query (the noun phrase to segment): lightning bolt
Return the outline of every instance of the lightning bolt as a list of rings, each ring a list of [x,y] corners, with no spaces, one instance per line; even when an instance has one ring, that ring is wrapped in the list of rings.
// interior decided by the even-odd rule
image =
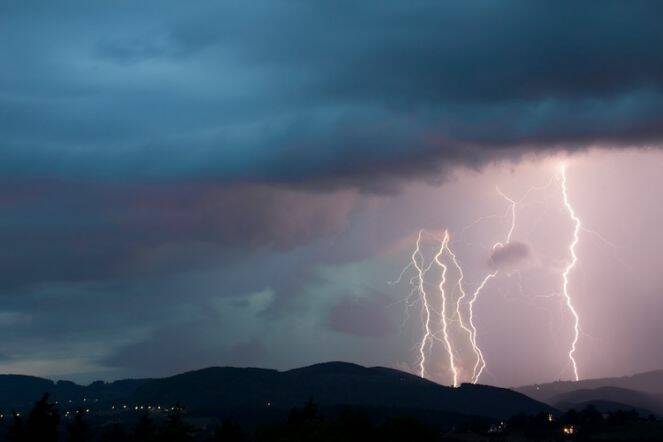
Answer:
[[[506,237],[505,243],[498,242],[493,245],[493,249],[500,247],[504,247],[504,245],[510,243],[513,233],[515,229],[516,221],[516,207],[518,202],[509,197],[505,194],[498,188],[496,186],[496,190],[500,196],[507,200],[510,204],[511,218],[511,225]],[[525,196],[530,192],[528,191]]]
[[[457,283],[461,296],[457,299],[456,306],[456,314],[459,320],[460,327],[468,334],[470,341],[476,360],[472,374],[472,381],[476,384],[475,380],[477,377],[477,368],[481,365],[485,366],[485,362],[482,351],[478,346],[476,340],[477,329],[474,323],[473,310],[473,306],[477,296],[478,296],[478,292],[473,293],[470,302],[468,303],[469,309],[468,327],[463,319],[463,316],[460,309],[462,301],[468,296],[463,287],[464,274],[456,256],[448,244],[446,249],[450,256],[454,265],[459,273],[459,278]]]
[[[410,300],[417,294],[422,306],[421,310],[423,326],[422,336],[419,345],[419,375],[425,378],[427,374],[426,368],[428,355],[432,349],[434,340],[443,343],[447,352],[450,370],[453,375],[453,387],[459,386],[459,373],[454,346],[449,332],[450,322],[457,318],[461,329],[468,335],[475,361],[471,374],[471,382],[477,383],[486,368],[486,361],[477,339],[478,330],[475,322],[474,307],[480,295],[490,280],[498,276],[500,270],[496,269],[484,276],[470,296],[464,287],[465,275],[459,259],[450,246],[450,234],[446,229],[442,238],[432,235],[440,242],[440,246],[432,261],[427,262],[422,251],[422,238],[427,233],[423,229],[418,232],[415,248],[411,255],[410,261],[395,280],[389,284],[398,284],[409,269],[414,270],[414,275],[409,281],[413,287],[405,301],[408,308],[413,305]],[[566,188],[566,177],[563,169],[562,183],[565,205],[576,225],[574,231],[574,240],[569,247],[573,259],[564,272],[564,291],[568,306],[574,316],[576,333],[569,354],[577,379],[577,367],[573,358],[579,334],[578,319],[577,313],[573,308],[568,291],[568,275],[578,259],[575,253],[578,234],[581,229],[580,222],[569,203]],[[503,242],[497,242],[491,246],[493,250],[507,246],[512,240],[517,221],[518,206],[533,191],[550,187],[555,181],[554,177],[545,185],[528,189],[519,200],[515,200],[496,188],[497,193],[510,204],[502,218],[510,217],[510,225]],[[460,295],[455,303],[455,310],[449,318],[450,305],[446,288],[448,267],[444,260],[445,252],[458,273],[457,285]],[[437,265],[441,270],[441,277],[438,287],[441,304],[441,312],[435,309],[426,288],[426,275],[433,265]],[[439,315],[441,327],[435,331],[432,324],[434,315]],[[460,308],[468,298],[468,315],[466,320]]]
[[[486,274],[471,296],[468,304],[469,324],[471,331],[471,343],[477,358],[473,371],[472,383],[476,384],[486,367],[486,363],[481,350],[477,343],[477,329],[474,320],[474,306],[481,292],[489,281],[497,276],[500,271],[496,270]],[[511,242],[513,234],[515,230],[517,217],[517,206],[528,197],[531,192],[538,190],[546,189],[553,183],[553,178],[547,184],[540,186],[535,186],[528,189],[518,201],[508,196],[496,187],[496,191],[510,204],[511,223],[504,242],[497,242],[491,247],[494,250],[499,247],[503,247]]]
[[[476,362],[473,368],[472,383],[476,384],[480,377],[486,367],[486,363],[481,350],[477,343],[477,329],[474,320],[474,305],[483,289],[490,280],[497,276],[498,270],[493,271],[493,272],[486,274],[473,293],[468,304],[468,319],[471,331],[471,335],[470,342],[477,357]],[[517,202],[505,194],[498,188],[496,188],[497,192],[510,203],[511,220],[511,224],[504,243],[498,242],[493,245],[493,250],[499,247],[503,247],[510,242],[516,225],[516,210]],[[523,198],[528,195],[526,193]]]
[[[577,345],[580,331],[579,325],[580,319],[578,314],[573,305],[571,297],[568,290],[569,282],[569,275],[575,266],[578,260],[576,252],[576,247],[579,241],[579,233],[582,227],[581,222],[569,201],[568,194],[566,172],[566,164],[561,165],[561,186],[563,198],[563,202],[574,224],[573,238],[568,248],[571,259],[568,263],[563,273],[563,283],[562,290],[566,305],[573,318],[573,338],[568,355],[573,369],[575,380],[579,380],[578,368],[574,355],[577,349]]]
[[[449,240],[449,234],[446,230],[438,252],[434,258],[435,263],[441,268],[441,279],[438,286],[441,298],[441,319],[443,339],[448,353],[450,368],[453,374],[453,386],[458,387],[458,371],[456,366],[453,348],[449,337],[448,328],[448,323],[446,315],[447,309],[447,301],[445,289],[447,266],[440,259],[442,255],[447,247]]]
[[[483,354],[477,344],[477,329],[474,320],[474,314],[473,307],[481,291],[490,279],[494,278],[497,274],[497,270],[495,272],[487,274],[471,296],[469,303],[469,323],[472,330],[472,337],[471,342],[475,350],[478,354],[477,362],[474,364],[472,383],[476,384],[486,366],[486,363]]]
[[[425,288],[425,270],[423,267],[423,256],[420,250],[423,230],[420,230],[416,242],[416,247],[411,256],[411,262],[416,272],[417,283],[416,288],[419,294],[423,304],[424,314],[424,334],[421,340],[419,350],[420,355],[419,368],[419,374],[423,379],[426,375],[425,367],[426,363],[426,349],[430,346],[429,342],[431,335],[431,309],[428,303],[428,297]]]

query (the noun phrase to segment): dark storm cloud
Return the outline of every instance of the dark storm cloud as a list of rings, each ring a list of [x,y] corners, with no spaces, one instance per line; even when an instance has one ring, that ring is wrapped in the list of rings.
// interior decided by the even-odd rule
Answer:
[[[369,337],[382,337],[393,333],[395,330],[394,324],[388,314],[387,307],[389,303],[389,299],[383,295],[376,293],[373,293],[359,298],[349,297],[344,297],[329,311],[328,324],[331,329],[338,332],[356,336]]]
[[[499,246],[494,248],[489,259],[489,265],[496,269],[510,269],[528,259],[530,255],[530,247],[524,243],[516,241],[512,241],[503,246]]]
[[[230,348],[228,353],[229,361],[236,365],[247,365],[259,363],[265,359],[266,351],[265,346],[258,340],[254,338],[248,340],[235,343]]]
[[[491,160],[516,157],[528,152],[600,144],[637,146],[660,143],[663,132],[663,35],[661,2],[530,2],[522,0],[487,3],[433,1],[317,4],[273,0],[246,9],[232,3],[200,2],[195,8],[178,2],[129,4],[121,2],[67,2],[57,7],[30,2],[11,3],[4,7],[2,49],[14,62],[0,74],[3,170],[6,174],[115,179],[166,178],[205,176],[223,180],[273,180],[325,184],[358,184],[370,188],[379,177],[420,175],[460,164],[477,166]]]
[[[355,192],[338,192],[321,194],[263,185],[228,185],[197,183],[171,185],[91,185],[87,183],[50,181],[28,183],[6,182],[0,187],[0,211],[4,212],[0,232],[0,266],[5,270],[0,285],[5,290],[24,285],[32,285],[52,281],[79,281],[164,274],[204,266],[206,262],[229,260],[236,263],[257,250],[285,251],[343,231],[358,200]]]
[[[121,347],[101,362],[105,365],[111,367],[128,368],[143,373],[157,374],[164,375],[214,365],[226,365],[243,366],[262,363],[267,350],[260,341],[252,338],[232,343],[223,343],[213,342],[205,338],[219,329],[216,323],[198,322],[192,323],[175,324],[157,329],[153,334],[144,340]]]
[[[215,345],[206,340],[199,339],[206,330],[198,324],[179,324],[158,329],[148,338],[142,341],[127,345],[119,349],[104,360],[104,364],[111,367],[127,367],[143,373],[156,373],[161,375],[198,368],[202,366],[217,365],[219,361],[213,355],[223,355],[225,348],[221,345]]]

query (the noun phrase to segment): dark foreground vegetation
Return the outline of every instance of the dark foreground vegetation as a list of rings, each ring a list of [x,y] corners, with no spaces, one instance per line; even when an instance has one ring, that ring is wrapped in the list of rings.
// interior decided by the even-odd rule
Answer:
[[[60,441],[83,442],[183,442],[206,441],[241,442],[296,441],[382,441],[386,442],[481,441],[521,441],[529,440],[554,441],[663,441],[663,422],[652,416],[643,419],[636,411],[616,411],[609,413],[601,413],[591,406],[581,411],[572,410],[558,416],[546,412],[531,416],[520,414],[506,420],[492,422],[479,418],[445,430],[411,416],[393,417],[377,422],[359,408],[344,409],[332,416],[323,415],[314,401],[310,400],[301,407],[292,409],[284,422],[257,426],[249,431],[233,420],[215,421],[200,419],[187,416],[185,408],[178,404],[170,407],[167,413],[159,415],[147,411],[131,418],[116,415],[111,418],[92,414],[84,408],[63,417],[57,404],[44,395],[26,415],[14,412],[12,416],[3,416],[0,428],[0,440],[18,442],[53,442]]]

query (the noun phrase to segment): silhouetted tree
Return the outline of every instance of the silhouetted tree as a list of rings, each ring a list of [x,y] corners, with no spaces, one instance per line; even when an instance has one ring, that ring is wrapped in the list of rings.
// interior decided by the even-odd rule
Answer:
[[[184,408],[180,403],[177,403],[169,413],[161,429],[159,436],[159,441],[168,442],[184,442],[193,440],[191,434],[193,430],[193,427],[184,422],[182,416]]]
[[[528,416],[522,415],[522,423],[514,425],[510,419],[506,426],[505,431],[509,432],[512,428],[512,424],[517,429],[522,430],[522,434],[529,440],[540,440],[548,438],[548,436],[555,435],[560,431],[557,427],[557,425],[552,425],[548,418],[548,413],[539,413],[533,416]]]
[[[71,422],[67,427],[68,433],[68,441],[73,442],[86,442],[90,440],[90,429],[87,423],[84,418],[85,413],[85,409],[79,409],[75,414],[72,424]]]
[[[351,442],[355,442],[371,440],[374,429],[373,425],[367,414],[361,411],[349,409],[343,409],[334,422],[333,431],[336,439]]]
[[[594,433],[604,425],[603,418],[600,412],[596,408],[595,406],[590,404],[584,409],[578,413],[579,420],[581,425],[579,430],[578,437],[582,439]]]
[[[143,413],[140,418],[134,429],[133,440],[137,442],[151,442],[156,441],[156,429],[153,421],[148,413]]]
[[[508,419],[508,426],[511,427],[523,428],[527,426],[529,422],[529,416],[522,412],[512,416]]]
[[[12,422],[8,429],[7,434],[8,441],[13,442],[21,442],[25,441],[25,431],[24,427],[23,420],[18,412],[14,411],[12,413]]]
[[[296,425],[304,423],[309,423],[321,420],[321,416],[318,411],[318,407],[313,398],[309,398],[303,408],[293,408],[290,412],[288,419],[288,424],[292,425]]]
[[[617,410],[609,414],[608,421],[612,424],[618,425],[630,422],[639,421],[639,414],[634,410],[627,411],[623,410]]]
[[[410,417],[400,417],[398,418],[392,418],[385,422],[379,429],[377,440],[388,442],[400,442],[404,441],[413,442],[423,442],[434,441],[438,438],[435,431],[418,420]]]
[[[248,435],[246,434],[238,423],[227,418],[221,425],[216,428],[214,435],[212,440],[216,442],[244,442],[248,440]]]
[[[48,401],[49,397],[47,392],[40,400],[36,402],[34,407],[29,414],[26,425],[25,434],[28,441],[51,442],[56,442],[58,439],[58,427],[60,419],[56,405]]]
[[[256,431],[255,438],[258,441],[264,441],[268,442],[277,441],[317,442],[329,440],[330,428],[318,411],[318,407],[312,399],[309,399],[302,408],[293,408],[290,412],[286,424],[279,426],[273,426],[261,428]]]
[[[578,413],[575,409],[571,409],[564,414],[560,417],[560,422],[564,424],[573,425],[578,425],[580,422],[580,417]]]
[[[128,434],[125,430],[123,426],[118,423],[114,423],[108,428],[103,431],[100,438],[100,442],[127,442],[131,440]]]

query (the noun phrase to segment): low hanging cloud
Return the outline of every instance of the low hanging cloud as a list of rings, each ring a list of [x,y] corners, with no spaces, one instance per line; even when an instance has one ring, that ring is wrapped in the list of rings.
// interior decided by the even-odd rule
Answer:
[[[344,297],[334,306],[330,310],[328,316],[328,324],[331,329],[338,332],[351,335],[363,337],[383,337],[395,332],[394,324],[388,313],[388,309],[389,299],[383,295],[376,293],[371,293],[370,295],[358,298],[350,297]]]
[[[521,265],[529,259],[531,255],[531,251],[529,245],[517,241],[513,241],[503,246],[498,246],[493,249],[489,259],[489,266],[496,270],[512,270]]]
[[[189,269],[231,253],[233,260],[258,251],[286,252],[320,239],[342,233],[348,226],[351,214],[363,202],[356,191],[313,192],[280,185],[183,182],[134,185],[91,183],[85,185],[58,180],[47,180],[35,182],[12,181],[0,183],[0,208],[6,211],[4,228],[0,230],[0,266],[6,271],[0,283],[0,293],[8,289],[54,281],[71,282],[167,273]]]

